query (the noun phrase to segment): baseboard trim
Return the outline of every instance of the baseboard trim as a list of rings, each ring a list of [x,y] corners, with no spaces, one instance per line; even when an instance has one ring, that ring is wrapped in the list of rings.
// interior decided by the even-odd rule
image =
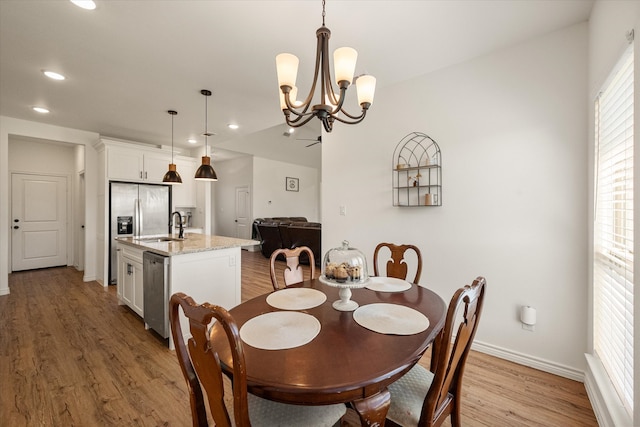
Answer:
[[[96,276],[92,276],[84,275],[83,278],[83,282],[97,281],[96,280]]]
[[[603,427],[630,427],[634,424],[631,418],[624,408],[606,373],[599,360],[594,356],[590,354],[585,354],[587,362],[587,370],[585,374],[585,387],[599,425]]]
[[[10,293],[10,288],[5,288],[7,289],[0,289],[0,296],[9,295]]]
[[[556,375],[584,383],[585,377],[585,372],[553,362],[544,359],[538,358],[511,350],[482,342],[474,341],[471,349],[484,353],[503,359],[522,365],[527,366]]]

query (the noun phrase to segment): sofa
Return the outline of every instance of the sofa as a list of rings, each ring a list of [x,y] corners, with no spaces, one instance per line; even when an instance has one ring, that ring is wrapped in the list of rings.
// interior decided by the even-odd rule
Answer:
[[[261,252],[266,258],[270,258],[271,254],[276,250],[282,248],[293,248],[301,246],[306,246],[310,248],[314,255],[316,265],[320,266],[322,260],[322,256],[320,247],[321,241],[321,224],[316,222],[309,222],[305,217],[274,217],[272,218],[258,218],[254,220],[253,227],[254,239],[261,241]],[[301,254],[300,263],[307,264],[310,263],[305,254]]]

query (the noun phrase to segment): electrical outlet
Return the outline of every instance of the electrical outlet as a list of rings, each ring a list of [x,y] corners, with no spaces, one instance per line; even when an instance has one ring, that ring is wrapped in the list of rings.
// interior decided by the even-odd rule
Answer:
[[[340,210],[339,211],[341,216],[346,216],[346,206],[340,206]]]

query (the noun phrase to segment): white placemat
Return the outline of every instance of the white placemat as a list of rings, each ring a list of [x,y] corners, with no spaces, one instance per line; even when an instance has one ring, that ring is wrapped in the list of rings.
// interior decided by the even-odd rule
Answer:
[[[253,347],[268,350],[277,350],[297,347],[308,343],[314,339],[320,331],[321,327],[320,322],[314,317],[308,314],[295,311],[277,311],[263,314],[249,320],[240,329],[240,335],[242,340],[247,344]]]
[[[385,292],[403,292],[411,288],[412,284],[405,280],[389,277],[377,277],[371,276],[366,288],[374,291]]]
[[[272,293],[266,298],[266,302],[273,307],[285,310],[304,310],[318,306],[325,302],[327,298],[325,294],[319,290],[307,288],[286,288]]]
[[[363,327],[382,334],[410,335],[422,332],[429,327],[429,319],[421,313],[411,308],[396,304],[380,303],[375,303],[362,306],[355,310],[353,314],[354,320]]]

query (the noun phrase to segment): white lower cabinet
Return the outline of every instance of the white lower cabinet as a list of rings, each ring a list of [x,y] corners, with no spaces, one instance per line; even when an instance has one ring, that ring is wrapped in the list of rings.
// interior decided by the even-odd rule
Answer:
[[[170,298],[173,293],[182,292],[190,296],[199,304],[206,302],[222,306],[228,310],[241,303],[241,247],[224,248],[218,249],[176,254],[170,256],[169,263],[167,293],[166,298]],[[144,318],[144,306],[143,257],[144,249],[118,242],[117,255],[118,270],[117,277],[117,295],[120,303],[128,306],[136,313]],[[189,332],[189,324],[182,313],[181,318],[183,331]],[[174,349],[173,340],[169,335],[169,349]]]
[[[117,294],[120,301],[128,306],[139,315],[143,317],[143,268],[142,255],[143,251],[126,245],[118,244],[118,253],[117,251],[118,263]]]

